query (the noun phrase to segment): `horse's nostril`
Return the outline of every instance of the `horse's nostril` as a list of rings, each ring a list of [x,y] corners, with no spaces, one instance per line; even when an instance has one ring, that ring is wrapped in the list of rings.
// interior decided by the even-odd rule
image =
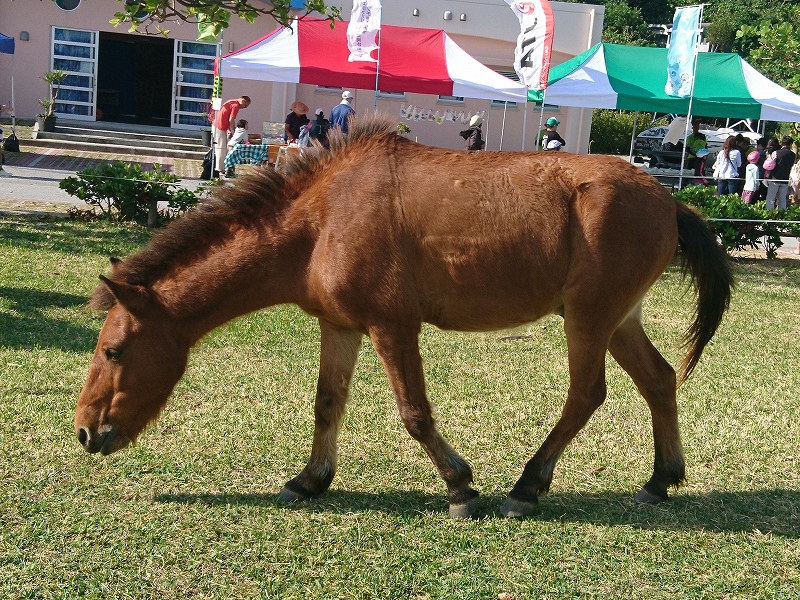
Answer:
[[[77,437],[79,442],[83,447],[87,446],[89,439],[89,431],[84,427],[78,428]]]

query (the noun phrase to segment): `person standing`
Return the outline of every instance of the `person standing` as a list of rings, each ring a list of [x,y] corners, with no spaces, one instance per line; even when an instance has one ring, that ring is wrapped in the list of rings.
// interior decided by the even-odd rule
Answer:
[[[327,148],[328,146],[327,135],[330,124],[328,120],[324,117],[324,111],[319,107],[315,112],[315,119],[312,123],[312,126],[309,133],[309,138],[317,141]]]
[[[348,122],[355,114],[355,112],[351,105],[353,95],[350,91],[346,90],[342,93],[342,101],[331,110],[330,115],[330,128],[340,128],[345,135],[348,133]]]
[[[753,204],[755,201],[755,196],[757,192],[759,184],[759,175],[760,171],[757,164],[760,156],[759,151],[753,150],[747,156],[747,165],[745,171],[745,182],[741,196],[743,201],[747,204]]]
[[[251,101],[249,96],[242,96],[237,99],[230,100],[224,103],[216,113],[213,122],[213,140],[215,147],[216,169],[216,175],[225,173],[224,163],[227,152],[227,145],[228,137],[233,136],[235,129],[236,117],[240,109],[249,107]]]
[[[554,117],[549,117],[545,124],[546,128],[542,138],[541,149],[548,150],[549,143],[553,141],[558,141],[560,144],[559,149],[565,146],[565,141],[557,131],[557,127],[561,122]]]
[[[485,143],[482,138],[482,117],[479,115],[473,115],[470,120],[469,124],[469,128],[460,132],[461,137],[465,139],[465,149],[469,151],[475,151],[482,150]]]
[[[302,130],[310,122],[307,116],[308,108],[303,102],[297,101],[291,105],[291,111],[287,116],[285,120],[285,133],[284,138],[287,143],[298,143]]]
[[[713,176],[717,181],[717,195],[720,196],[726,194],[738,194],[738,171],[741,164],[741,154],[736,144],[736,140],[735,136],[729,136],[724,143],[723,149],[718,152],[714,165],[713,172]]]
[[[794,140],[789,136],[784,136],[781,141],[781,147],[776,153],[776,165],[769,175],[768,187],[766,201],[766,209],[769,210],[776,208],[776,198],[778,210],[786,210],[787,203],[790,173],[796,159],[796,155],[791,149]]]
[[[697,158],[697,152],[702,149],[707,149],[707,138],[700,130],[701,121],[695,118],[692,122],[692,133],[687,136],[686,141],[686,151],[690,157],[687,163],[687,167],[694,170],[695,177],[702,177],[701,166],[706,162]]]

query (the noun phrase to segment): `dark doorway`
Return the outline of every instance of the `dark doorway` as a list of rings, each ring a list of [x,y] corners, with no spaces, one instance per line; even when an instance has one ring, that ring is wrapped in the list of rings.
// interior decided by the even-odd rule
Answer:
[[[173,69],[174,41],[159,37],[99,32],[97,120],[170,127],[172,77]]]

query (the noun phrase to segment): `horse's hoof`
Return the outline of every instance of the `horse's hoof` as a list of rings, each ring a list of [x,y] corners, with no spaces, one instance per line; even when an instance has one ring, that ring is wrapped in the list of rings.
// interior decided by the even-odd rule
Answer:
[[[303,494],[296,492],[292,490],[287,487],[284,487],[277,496],[276,500],[280,503],[285,504],[289,504],[308,500],[310,498]]]
[[[636,502],[644,504],[648,504],[653,505],[661,503],[667,501],[669,498],[666,493],[662,496],[650,492],[644,488],[642,488],[635,494],[634,498]]]
[[[465,503],[457,504],[449,504],[449,513],[450,517],[458,519],[467,519],[472,517],[476,510],[478,505],[478,496],[476,496]]]
[[[501,513],[504,517],[511,518],[522,518],[532,513],[536,509],[537,502],[528,502],[516,500],[508,497],[501,509]]]

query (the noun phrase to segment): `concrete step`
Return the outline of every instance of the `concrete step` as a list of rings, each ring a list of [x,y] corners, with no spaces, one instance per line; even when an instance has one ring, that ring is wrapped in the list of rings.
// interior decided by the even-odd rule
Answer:
[[[88,143],[70,140],[56,139],[39,139],[24,140],[26,145],[90,152],[103,153],[117,155],[132,155],[162,157],[168,157],[193,160],[203,160],[208,150],[207,148],[198,150],[184,150],[167,147],[152,147],[136,145]]]
[[[202,145],[200,132],[175,131],[168,128],[99,123],[90,125],[83,123],[58,120],[54,133],[41,131],[35,126],[32,135],[31,145],[79,151],[167,157],[195,160],[202,160],[209,149]]]

